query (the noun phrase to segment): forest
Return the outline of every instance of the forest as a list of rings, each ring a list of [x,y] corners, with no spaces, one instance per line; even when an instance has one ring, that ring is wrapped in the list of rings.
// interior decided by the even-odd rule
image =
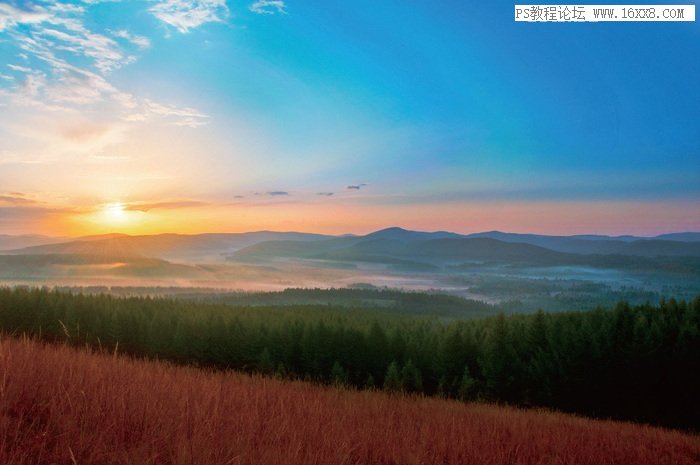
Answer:
[[[537,406],[597,417],[629,420],[693,430],[700,428],[700,358],[700,297],[690,302],[668,299],[658,303],[632,306],[623,302],[612,308],[599,308],[589,311],[507,316],[503,314],[477,319],[445,321],[434,316],[404,316],[394,311],[331,305],[239,306],[163,298],[73,294],[44,288],[1,288],[0,293],[0,330],[13,335],[27,334],[48,342],[65,342],[111,352],[217,369],[227,369],[364,389],[374,389],[525,406]]]

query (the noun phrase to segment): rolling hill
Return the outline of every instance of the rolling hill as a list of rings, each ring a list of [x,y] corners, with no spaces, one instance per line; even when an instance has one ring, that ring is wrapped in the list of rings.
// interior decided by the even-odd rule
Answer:
[[[433,267],[471,263],[541,266],[589,266],[593,267],[649,270],[660,269],[694,273],[700,261],[700,242],[686,242],[651,239],[639,239],[632,241],[597,239],[593,240],[567,237],[488,233],[465,236],[445,232],[432,233],[414,232],[396,228],[391,228],[366,235],[347,238],[335,238],[313,242],[285,241],[261,242],[241,249],[229,255],[229,259],[236,261],[263,261],[278,258],[290,258],[347,262],[382,263],[393,266],[401,265],[407,272],[412,269],[426,271]]]
[[[167,234],[134,236],[115,234],[100,236],[90,236],[69,241],[39,245],[6,251],[3,253],[28,255],[43,254],[69,254],[137,257],[142,256],[155,257],[167,260],[198,261],[207,260],[215,260],[225,254],[256,243],[283,238],[301,242],[325,239],[329,236],[302,233],[261,231],[257,232],[230,234],[201,234],[195,235]]]
[[[201,269],[175,270],[176,264],[232,263],[237,262],[257,263],[283,260],[305,262],[307,266],[330,264],[354,266],[358,263],[382,265],[388,270],[420,273],[485,265],[528,266],[541,267],[574,266],[641,271],[655,271],[700,275],[700,241],[692,241],[699,233],[681,233],[662,236],[677,239],[592,236],[552,236],[504,233],[496,231],[466,235],[442,231],[434,232],[421,232],[392,227],[361,236],[332,236],[306,233],[265,231],[233,234],[199,234],[195,235],[167,234],[133,236],[122,234],[88,236],[66,241],[41,244],[35,242],[52,239],[26,235],[12,240],[0,235],[0,244],[36,244],[0,253],[0,257],[19,257],[2,259],[8,275],[29,274],[32,266],[41,269],[41,277],[67,260],[72,266],[118,263],[141,264],[124,268],[124,272],[130,269],[151,275],[162,269],[164,276],[181,275],[201,275]],[[155,260],[144,265],[146,258]],[[37,260],[34,256],[51,257]]]

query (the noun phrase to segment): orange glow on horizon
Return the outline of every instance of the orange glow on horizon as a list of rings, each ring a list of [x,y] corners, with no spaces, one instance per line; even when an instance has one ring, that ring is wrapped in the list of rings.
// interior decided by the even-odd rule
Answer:
[[[392,226],[425,231],[444,230],[463,233],[497,230],[513,232],[561,235],[584,234],[620,235],[624,234],[653,235],[669,232],[700,230],[700,221],[688,212],[697,209],[697,205],[688,203],[598,202],[498,202],[382,205],[343,201],[330,202],[284,202],[269,204],[208,205],[196,207],[134,211],[121,202],[108,203],[86,212],[57,214],[48,219],[33,225],[32,232],[51,235],[74,236],[111,233],[142,234],[179,233],[186,234],[209,233],[232,233],[264,230],[308,232],[332,234],[356,233],[361,234]]]

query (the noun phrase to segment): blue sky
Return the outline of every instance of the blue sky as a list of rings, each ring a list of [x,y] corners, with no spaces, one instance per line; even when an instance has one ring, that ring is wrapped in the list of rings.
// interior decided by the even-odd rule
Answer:
[[[573,207],[582,213],[568,219],[560,231],[649,233],[700,227],[700,27],[695,23],[622,23],[544,24],[514,23],[512,2],[333,2],[187,0],[91,1],[64,2],[0,2],[0,184],[0,229],[22,230],[57,212],[81,216],[117,202],[127,206],[163,204],[163,210],[205,208],[238,212],[268,210],[273,218],[280,203],[299,210],[302,221],[282,224],[264,220],[260,227],[289,226],[343,231],[383,226],[381,210],[403,212],[396,220],[423,227],[532,229],[531,223],[516,220],[534,208],[551,213],[542,230],[556,230],[556,216]],[[506,220],[454,223],[450,218],[490,209],[509,211],[519,203],[524,209],[510,224]],[[303,222],[304,215],[326,215],[346,207],[355,212],[354,223],[332,214],[327,223]],[[424,211],[432,204],[450,213],[426,221]],[[650,216],[641,222],[624,216],[647,205]],[[609,205],[617,205],[620,220],[606,229],[603,220],[610,221]],[[155,216],[138,220],[156,231]],[[216,224],[220,229],[237,229],[237,224]]]

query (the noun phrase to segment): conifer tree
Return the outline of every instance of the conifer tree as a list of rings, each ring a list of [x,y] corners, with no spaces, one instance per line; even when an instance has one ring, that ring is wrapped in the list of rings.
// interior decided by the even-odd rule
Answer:
[[[465,365],[459,388],[459,398],[466,401],[475,399],[476,393],[476,382],[471,375],[468,365]]]
[[[401,382],[403,390],[410,392],[422,392],[423,386],[422,376],[420,370],[414,365],[413,361],[409,359],[403,367],[401,371]]]
[[[396,361],[392,361],[388,367],[384,380],[384,389],[391,392],[398,392],[403,390],[403,385],[401,375]]]

